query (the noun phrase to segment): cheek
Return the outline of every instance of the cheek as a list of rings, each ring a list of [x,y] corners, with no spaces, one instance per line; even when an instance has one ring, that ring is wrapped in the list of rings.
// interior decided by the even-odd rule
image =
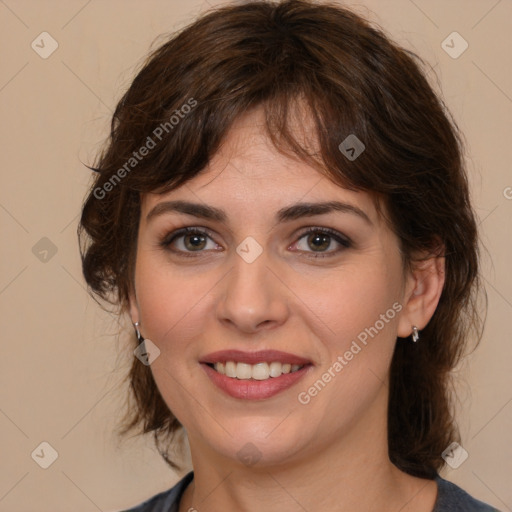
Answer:
[[[346,426],[346,422],[351,418],[357,418],[367,410],[380,392],[390,365],[396,340],[396,328],[398,315],[401,308],[396,280],[384,272],[379,272],[379,266],[372,266],[364,273],[348,273],[331,283],[328,298],[322,299],[315,311],[323,322],[315,321],[316,315],[308,315],[317,326],[328,325],[328,335],[321,338],[323,346],[321,365],[316,375],[306,382],[301,389],[299,402],[310,407],[310,421],[318,421],[317,427],[334,432]],[[333,410],[343,411],[343,415],[339,417],[329,413]]]
[[[208,303],[208,296],[214,287],[217,280],[211,273],[188,269],[174,269],[155,261],[155,255],[148,252],[142,252],[137,262],[135,279],[136,289],[143,334],[162,347],[167,350],[173,350],[177,347],[186,343],[188,338],[194,335],[190,329],[204,321],[204,309]]]
[[[356,272],[346,271],[330,280],[329,285],[329,292],[317,295],[316,305],[313,310],[329,329],[329,337],[344,340],[343,345],[362,334],[364,339],[364,332],[377,324],[377,329],[384,332],[395,326],[397,314],[397,305],[393,309],[393,305],[400,297],[399,292],[398,281],[391,273],[384,271],[384,267],[373,264]]]

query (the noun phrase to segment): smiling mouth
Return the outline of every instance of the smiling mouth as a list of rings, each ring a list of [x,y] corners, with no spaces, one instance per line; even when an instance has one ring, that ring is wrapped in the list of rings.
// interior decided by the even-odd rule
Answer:
[[[225,362],[207,363],[208,366],[221,374],[234,379],[245,380],[257,380],[261,381],[279,377],[285,374],[294,373],[302,369],[305,365],[292,364],[288,363],[283,363],[275,361],[271,362],[261,362],[253,365],[246,363],[230,361]]]

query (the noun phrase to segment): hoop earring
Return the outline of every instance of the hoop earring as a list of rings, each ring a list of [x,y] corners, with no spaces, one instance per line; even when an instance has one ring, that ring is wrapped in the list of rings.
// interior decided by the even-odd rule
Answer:
[[[413,342],[417,342],[419,338],[419,334],[418,329],[416,326],[412,326],[412,331],[413,329],[412,336],[412,340]]]
[[[143,335],[142,337],[139,327],[140,323],[138,322],[133,323],[135,330],[137,338],[140,344],[141,343],[144,341]]]

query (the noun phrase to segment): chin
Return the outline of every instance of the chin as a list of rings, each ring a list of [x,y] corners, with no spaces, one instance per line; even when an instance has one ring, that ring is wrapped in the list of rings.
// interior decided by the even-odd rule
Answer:
[[[281,465],[295,458],[307,442],[284,429],[276,428],[276,422],[274,418],[272,421],[266,422],[257,429],[253,426],[246,429],[242,426],[237,425],[237,431],[232,437],[227,435],[220,440],[210,439],[208,440],[213,449],[219,452],[222,456],[248,467],[258,468]]]

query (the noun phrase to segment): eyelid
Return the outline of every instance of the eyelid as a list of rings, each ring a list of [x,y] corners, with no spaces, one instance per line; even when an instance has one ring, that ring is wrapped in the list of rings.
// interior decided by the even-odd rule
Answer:
[[[349,237],[338,231],[331,228],[316,226],[309,226],[300,230],[294,236],[295,240],[289,247],[295,245],[303,238],[311,233],[321,233],[327,235],[342,247],[337,249],[323,252],[307,251],[296,251],[302,254],[305,253],[314,256],[305,256],[316,258],[333,256],[337,255],[344,250],[350,248],[354,245],[352,241]],[[196,252],[198,256],[204,252],[210,252],[205,250],[195,251],[186,251],[171,249],[169,247],[175,240],[188,234],[198,234],[209,238],[218,245],[215,239],[215,235],[209,228],[198,226],[189,226],[174,230],[163,237],[159,245],[165,249],[177,254],[184,255],[191,258]]]
[[[300,240],[311,233],[320,233],[328,236],[341,246],[341,248],[328,251],[321,251],[317,252],[313,251],[299,251],[301,254],[306,252],[308,258],[322,258],[333,257],[338,255],[345,250],[353,247],[353,242],[349,237],[331,228],[316,226],[311,226],[301,231],[297,236],[297,240],[291,245],[296,245]]]
[[[320,233],[324,233],[330,236],[335,239],[340,243],[348,246],[353,244],[352,240],[346,235],[334,229],[325,227],[317,226],[312,226],[302,229],[297,237],[301,238],[306,234],[319,232]]]
[[[207,228],[198,226],[190,226],[186,227],[180,228],[166,234],[162,239],[159,245],[160,245],[166,248],[173,242],[178,238],[186,235],[190,233],[195,234],[203,235],[209,238],[216,243],[215,240],[215,235],[212,231]],[[184,252],[182,251],[175,251],[178,252]]]

